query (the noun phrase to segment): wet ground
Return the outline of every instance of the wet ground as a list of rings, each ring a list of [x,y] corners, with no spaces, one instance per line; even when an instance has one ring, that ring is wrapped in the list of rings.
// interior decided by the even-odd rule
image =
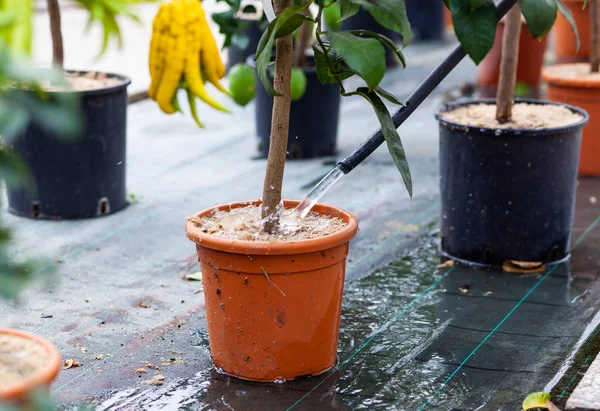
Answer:
[[[6,219],[16,230],[14,256],[54,258],[59,271],[51,277],[45,269],[36,274],[50,281],[37,283],[24,293],[18,305],[0,302],[0,325],[31,330],[55,342],[65,357],[80,360],[83,366],[62,371],[51,392],[55,401],[67,410],[72,404],[91,401],[102,409],[310,410],[399,409],[516,409],[529,391],[552,390],[558,398],[585,361],[577,354],[598,321],[600,220],[600,180],[582,179],[579,184],[572,260],[540,274],[524,276],[454,267],[440,270],[437,229],[438,212],[437,126],[432,114],[444,96],[438,91],[400,128],[414,177],[415,196],[410,201],[390,157],[383,148],[338,183],[323,200],[353,212],[359,218],[361,230],[350,247],[337,368],[321,376],[282,384],[255,384],[223,376],[210,363],[201,283],[181,278],[198,270],[193,244],[184,237],[183,226],[186,216],[218,203],[255,199],[261,194],[265,161],[253,159],[256,148],[252,107],[237,110],[234,117],[205,112],[207,130],[199,131],[188,117],[162,115],[152,102],[135,103],[129,110],[128,185],[137,202],[121,212],[105,218],[83,221],[32,221],[7,215]],[[410,67],[405,71],[391,71],[385,81],[393,92],[404,97],[447,54],[450,45],[422,45],[407,51]],[[347,154],[373,130],[377,123],[367,103],[351,98],[343,103],[339,139],[339,156]],[[287,162],[283,196],[300,199],[335,164],[336,158]],[[473,79],[475,70],[467,61],[445,81],[442,90]],[[146,384],[156,374],[166,377],[161,386]]]

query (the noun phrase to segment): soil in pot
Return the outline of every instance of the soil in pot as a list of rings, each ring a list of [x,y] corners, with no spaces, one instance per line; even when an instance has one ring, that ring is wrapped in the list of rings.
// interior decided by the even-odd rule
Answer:
[[[495,121],[495,101],[476,100],[450,104],[436,114],[440,124],[441,222],[442,249],[445,255],[468,264],[501,266],[506,260],[553,263],[568,258],[574,211],[577,170],[582,128],[587,120],[587,114],[578,108],[533,100],[518,102],[513,109],[513,122],[502,126]]]
[[[65,90],[48,84],[50,96],[61,93],[75,93],[79,96],[84,125],[81,134],[74,139],[65,139],[50,133],[33,122],[22,135],[15,139],[13,147],[30,169],[33,177],[32,185],[25,187],[10,188],[8,192],[9,212],[31,218],[66,219],[88,218],[110,214],[125,208],[127,204],[125,180],[126,170],[126,135],[127,87],[131,81],[127,78],[112,74],[85,72],[69,72],[67,80],[75,90]]]
[[[548,85],[547,96],[549,100],[573,105],[581,108],[589,113],[590,119],[588,125],[584,128],[583,132],[579,166],[579,175],[600,176],[600,73],[590,73],[590,65],[586,63],[575,63],[550,66],[543,69],[542,75]]]
[[[572,13],[581,41],[579,50],[577,51],[577,45],[576,38],[569,23],[564,17],[562,13],[557,13],[557,18],[553,28],[554,37],[553,41],[556,60],[557,63],[580,62],[589,60],[590,50],[590,26],[589,5],[584,8],[585,0],[564,0],[563,3]]]
[[[257,236],[257,228],[260,223],[259,202],[224,205],[203,211],[190,218],[186,225],[187,237],[195,243],[201,265],[212,361],[227,374],[248,380],[268,382],[289,380],[303,376],[317,375],[333,367],[336,361],[342,296],[345,276],[345,263],[349,241],[356,233],[358,226],[355,218],[343,210],[317,203],[308,219],[309,230],[297,225],[296,218],[282,220],[284,229],[273,236]],[[300,202],[284,201],[289,213]]]
[[[537,97],[539,93],[539,88],[541,80],[541,70],[547,43],[548,36],[544,36],[541,41],[532,37],[527,28],[524,19],[523,24],[520,34],[519,45],[519,51],[516,82],[521,89],[520,92],[522,97]],[[500,71],[500,65],[505,24],[502,20],[497,26],[494,43],[493,47],[480,64],[478,68],[478,82],[482,97],[496,97]]]
[[[337,84],[323,85],[318,79],[313,58],[308,58],[308,62],[311,66],[302,68],[306,76],[307,82],[306,93],[298,100],[291,103],[287,159],[302,159],[333,156],[336,151],[339,115],[341,100],[340,90]],[[258,149],[260,158],[264,158],[268,156],[271,125],[273,99],[260,84],[260,79],[255,71],[258,86],[256,91],[255,110],[256,131],[259,139]],[[253,67],[256,67],[252,56],[246,62]]]

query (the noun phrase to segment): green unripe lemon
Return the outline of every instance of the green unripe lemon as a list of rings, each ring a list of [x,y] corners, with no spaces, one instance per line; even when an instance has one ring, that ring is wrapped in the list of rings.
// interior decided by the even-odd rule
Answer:
[[[303,97],[306,91],[307,87],[307,80],[306,75],[303,70],[297,68],[293,68],[291,76],[291,100],[296,101]]]
[[[338,2],[336,2],[323,10],[323,16],[326,26],[334,30],[339,30],[340,26],[341,12],[340,6]]]
[[[233,66],[228,73],[229,87],[232,99],[241,106],[245,106],[255,97],[256,91],[256,81],[253,69],[249,65],[240,63]]]

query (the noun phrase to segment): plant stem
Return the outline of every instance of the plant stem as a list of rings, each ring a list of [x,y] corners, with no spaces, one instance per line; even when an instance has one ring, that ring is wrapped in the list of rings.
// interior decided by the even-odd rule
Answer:
[[[62,69],[64,64],[64,51],[61,27],[61,18],[58,0],[47,0],[47,6],[49,17],[53,50],[53,61],[55,65]]]
[[[522,24],[520,7],[518,3],[507,13],[505,24],[503,38],[502,53],[500,67],[500,74],[498,86],[496,105],[496,118],[499,123],[503,124],[511,121],[512,117],[512,109],[514,101],[514,92],[516,81],[516,74],[518,62],[520,33]]]
[[[599,4],[599,0],[591,0],[590,9],[590,16],[592,33],[591,34],[591,41],[590,58],[591,72],[596,73],[600,72],[600,50],[599,27],[600,25],[598,13]]]
[[[296,40],[295,49],[295,67],[304,67],[306,64],[306,51],[308,48],[311,37],[310,25],[305,22],[301,26]],[[303,10],[303,14],[310,18],[310,13],[308,9]]]
[[[292,34],[276,39],[276,53],[274,83],[274,88],[280,95],[274,97],[273,105],[269,152],[263,190],[262,216],[265,220],[263,230],[270,233],[275,232],[279,226],[278,208],[280,204],[289,130],[289,121],[291,104],[290,91],[291,73],[293,62],[293,41]],[[292,5],[292,0],[273,0],[275,14],[279,15],[284,9]]]

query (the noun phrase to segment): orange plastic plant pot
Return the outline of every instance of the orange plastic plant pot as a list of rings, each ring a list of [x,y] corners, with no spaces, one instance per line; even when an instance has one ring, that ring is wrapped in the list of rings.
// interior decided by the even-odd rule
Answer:
[[[519,51],[516,82],[523,83],[536,90],[539,86],[541,81],[541,69],[546,48],[548,36],[544,36],[541,40],[532,37],[524,23],[520,32],[519,47]],[[495,95],[499,80],[500,72],[500,65],[505,24],[502,20],[497,26],[494,43],[493,47],[479,65],[478,70],[478,83],[484,93],[491,97]]]
[[[359,229],[356,218],[343,210],[327,205],[317,204],[312,211],[341,218],[348,223],[343,229],[333,234],[313,239],[290,242],[238,241],[203,233],[189,220],[186,225],[187,237],[195,242],[201,265],[211,353],[214,364],[229,375],[253,381],[269,382],[319,374],[333,367],[336,361],[346,258],[350,241]],[[220,211],[260,202],[219,205]],[[286,208],[296,206],[298,201],[285,201]],[[210,214],[214,208],[195,214],[200,217]]]
[[[578,31],[580,40],[580,47],[578,52],[577,49],[576,38],[568,21],[563,17],[562,13],[557,13],[557,18],[554,27],[554,49],[557,63],[562,63],[582,61],[586,61],[589,57],[590,51],[590,26],[589,5],[584,9],[584,0],[564,0],[564,4],[572,12]]]
[[[62,362],[61,356],[57,348],[50,342],[36,335],[23,331],[11,329],[4,329],[0,328],[0,334],[16,336],[25,339],[33,341],[43,347],[48,354],[48,360],[45,366],[38,372],[29,378],[10,386],[4,388],[0,388],[0,405],[5,403],[14,404],[18,404],[27,400],[29,395],[38,390],[48,391],[51,384],[59,373]]]
[[[596,176],[600,176],[600,79],[596,78],[588,78],[566,77],[558,75],[553,72],[552,68],[557,66],[550,66],[543,69],[542,73],[543,79],[548,83],[547,94],[548,100],[570,104],[581,108],[589,113],[589,123],[583,128],[579,167],[579,175]]]

